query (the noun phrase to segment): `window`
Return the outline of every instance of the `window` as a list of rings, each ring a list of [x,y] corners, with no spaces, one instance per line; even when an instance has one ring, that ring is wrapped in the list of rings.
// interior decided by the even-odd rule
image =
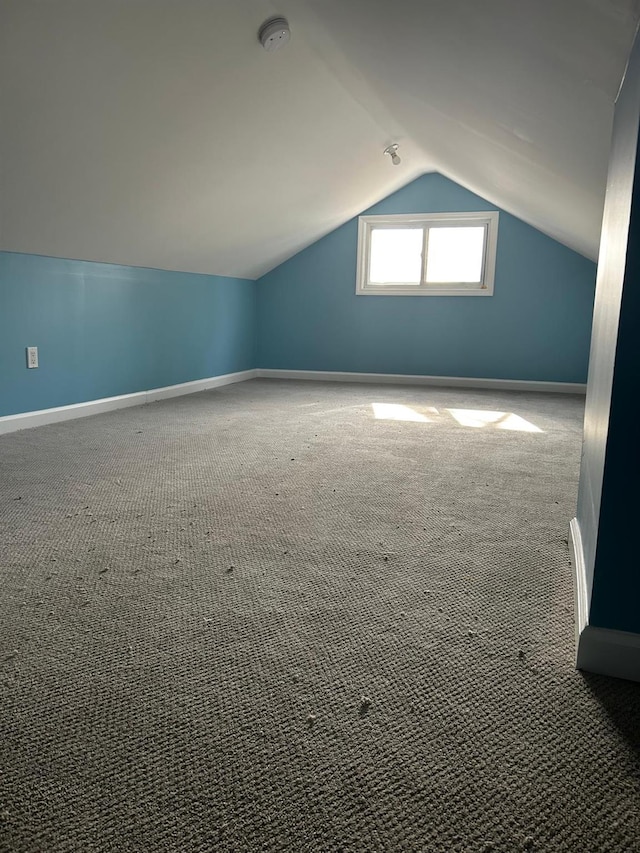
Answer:
[[[498,212],[472,212],[406,215],[366,216],[359,217],[358,262],[356,294],[363,295],[493,295],[498,218]]]

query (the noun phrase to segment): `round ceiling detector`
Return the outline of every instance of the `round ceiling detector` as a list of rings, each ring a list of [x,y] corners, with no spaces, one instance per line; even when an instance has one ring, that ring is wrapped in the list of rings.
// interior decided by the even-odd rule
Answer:
[[[288,23],[286,19],[282,17],[275,17],[264,22],[260,28],[258,34],[258,38],[264,49],[269,52],[274,51],[284,46],[290,39],[290,31]]]

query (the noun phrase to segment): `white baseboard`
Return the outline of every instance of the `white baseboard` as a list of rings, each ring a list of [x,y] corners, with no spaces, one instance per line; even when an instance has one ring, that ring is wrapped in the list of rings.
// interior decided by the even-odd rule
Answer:
[[[570,523],[568,540],[570,557],[573,573],[575,620],[575,641],[577,649],[580,636],[588,623],[589,602],[587,589],[585,561],[580,527],[577,518],[573,518]]]
[[[415,385],[474,388],[513,391],[548,392],[585,395],[586,391],[586,384],[542,381],[514,380],[418,375],[365,373],[333,371],[291,370],[268,369],[261,368],[257,370],[259,378],[290,379],[346,382]]]
[[[593,626],[587,625],[580,636],[577,652],[576,665],[579,670],[640,682],[640,635],[633,633],[600,628]]]
[[[636,681],[640,681],[640,634],[591,626],[588,622],[588,599],[582,538],[578,522],[575,517],[570,523],[569,538],[569,545],[574,577],[576,642],[576,667],[584,671]]]
[[[89,416],[117,409],[144,404],[168,398],[190,394],[226,385],[257,378],[257,369],[221,375],[154,389],[58,407],[0,417],[0,434],[16,431],[62,421]]]

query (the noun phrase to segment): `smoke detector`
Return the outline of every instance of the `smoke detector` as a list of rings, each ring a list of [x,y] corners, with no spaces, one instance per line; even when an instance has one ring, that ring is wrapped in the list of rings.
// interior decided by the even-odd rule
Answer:
[[[290,39],[290,29],[287,20],[282,17],[274,17],[264,22],[258,32],[258,39],[265,50],[271,52],[279,49],[285,45]]]

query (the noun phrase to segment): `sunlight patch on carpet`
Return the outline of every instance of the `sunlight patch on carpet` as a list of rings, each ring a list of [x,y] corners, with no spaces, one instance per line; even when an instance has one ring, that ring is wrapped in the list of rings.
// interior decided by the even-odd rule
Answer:
[[[542,430],[530,422],[516,414],[497,411],[490,411],[463,409],[447,409],[460,425],[475,428],[481,428],[489,426],[493,428],[514,431],[542,433]]]

